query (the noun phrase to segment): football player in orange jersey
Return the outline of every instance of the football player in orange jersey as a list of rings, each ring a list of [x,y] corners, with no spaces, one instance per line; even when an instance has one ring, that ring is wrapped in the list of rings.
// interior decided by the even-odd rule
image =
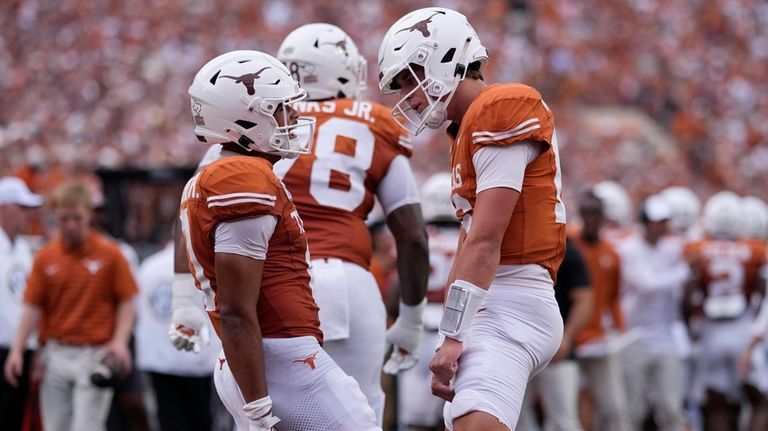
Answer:
[[[408,135],[399,129],[388,110],[378,104],[357,99],[365,89],[366,63],[351,39],[340,28],[327,24],[308,24],[297,29],[287,36],[277,54],[308,94],[308,101],[295,104],[300,113],[317,118],[316,145],[311,155],[283,161],[275,165],[275,171],[292,193],[309,238],[314,295],[320,307],[320,317],[325,349],[344,370],[356,379],[380,421],[384,404],[380,375],[387,342],[397,346],[384,369],[391,373],[412,367],[418,358],[411,354],[420,344],[428,267],[427,241],[419,206],[418,190],[407,158],[411,156]],[[371,241],[365,221],[373,206],[375,196],[381,203],[397,245],[397,258],[402,297],[399,320],[386,332],[386,312],[375,281],[370,271]],[[199,313],[192,305],[189,277],[178,267],[174,285],[174,316],[170,337],[177,347],[193,351],[205,335]],[[218,149],[213,146],[201,163],[201,167],[218,157]]]
[[[427,127],[438,128],[448,121],[452,169],[452,201],[462,222],[462,232],[439,331],[446,337],[431,363],[433,392],[450,401],[443,412],[447,427],[459,430],[509,430],[515,426],[528,379],[545,367],[560,345],[564,326],[554,297],[553,282],[565,251],[565,208],[560,198],[561,178],[553,115],[536,90],[521,84],[486,85],[480,72],[488,53],[463,15],[446,8],[425,8],[407,14],[388,29],[379,51],[379,88],[386,93],[399,93],[402,97],[393,110],[396,120],[415,135]]]
[[[366,62],[349,36],[337,26],[319,23],[302,26],[290,32],[276,54],[307,93],[307,100],[296,104],[297,111],[318,120],[312,154],[276,163],[275,171],[291,192],[305,225],[310,246],[313,292],[320,309],[320,321],[324,336],[324,348],[343,370],[356,379],[381,421],[385,398],[381,388],[382,361],[388,343],[395,345],[391,358],[384,365],[384,371],[393,374],[414,366],[423,330],[422,315],[426,303],[425,296],[429,264],[426,233],[422,219],[417,186],[408,161],[411,151],[408,135],[397,126],[389,110],[378,104],[360,99],[365,89]],[[372,244],[365,220],[373,208],[374,198],[380,202],[397,248],[397,265],[401,296],[398,320],[386,331],[386,311],[375,279],[370,271]]]
[[[739,357],[750,344],[749,332],[754,317],[755,293],[764,294],[765,282],[760,275],[766,264],[765,244],[738,239],[743,219],[740,197],[731,192],[724,191],[715,194],[706,201],[703,214],[704,239],[687,244],[685,254],[692,270],[692,276],[686,288],[685,302],[694,335],[698,339],[700,350],[694,377],[694,398],[702,404],[705,426],[712,431],[738,429],[741,400],[745,396],[753,406],[748,430],[764,430],[768,424],[765,393],[765,358],[757,354],[741,374],[737,366]]]
[[[310,283],[307,242],[302,221],[287,190],[271,169],[275,161],[309,153],[315,124],[314,119],[299,117],[293,105],[306,95],[284,65],[271,56],[255,51],[236,59],[214,60],[197,74],[189,90],[196,134],[201,143],[222,144],[220,158],[199,171],[187,184],[182,195],[180,218],[190,271],[198,288],[205,294],[206,309],[224,348],[215,367],[214,380],[221,399],[234,418],[240,431],[271,431],[278,422],[287,429],[377,430],[376,418],[354,379],[345,374],[321,347],[322,334]]]

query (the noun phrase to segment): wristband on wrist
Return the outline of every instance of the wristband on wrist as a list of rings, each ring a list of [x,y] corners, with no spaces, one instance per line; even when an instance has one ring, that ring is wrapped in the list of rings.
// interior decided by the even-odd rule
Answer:
[[[445,306],[439,328],[439,332],[445,336],[461,341],[465,340],[474,316],[482,304],[488,292],[488,291],[477,286],[465,280],[455,280],[449,288]]]

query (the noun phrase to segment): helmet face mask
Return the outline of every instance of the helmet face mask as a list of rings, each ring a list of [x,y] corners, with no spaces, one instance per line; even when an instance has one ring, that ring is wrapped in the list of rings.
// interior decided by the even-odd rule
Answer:
[[[231,52],[212,60],[198,72],[189,90],[196,135],[199,141],[209,144],[215,144],[233,142],[248,151],[256,151],[291,158],[311,152],[315,120],[309,117],[297,117],[292,105],[306,97],[306,93],[291,77],[284,65],[269,55],[255,51],[241,51],[234,57]]]
[[[277,58],[287,66],[293,78],[307,91],[309,100],[319,100],[335,98],[349,98],[362,99],[366,90],[367,63],[350,37],[341,29],[333,25],[321,23],[312,23],[297,28],[286,37],[278,50]]]
[[[426,127],[434,129],[438,128],[447,120],[447,106],[455,91],[460,79],[455,80],[453,87],[449,88],[442,82],[429,77],[425,77],[423,73],[418,73],[414,63],[409,63],[394,79],[395,85],[403,89],[396,92],[402,96],[391,111],[396,122],[403,128],[413,135],[417,135]],[[413,100],[416,95],[422,98],[426,107],[417,111],[413,106]],[[406,81],[415,83],[411,88],[396,83]],[[409,91],[402,95],[404,90]]]

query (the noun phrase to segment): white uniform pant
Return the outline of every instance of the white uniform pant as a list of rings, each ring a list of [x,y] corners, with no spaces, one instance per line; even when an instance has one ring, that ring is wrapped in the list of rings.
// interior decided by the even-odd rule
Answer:
[[[277,427],[282,431],[302,431],[306,430],[327,431],[372,431],[381,429],[376,423],[376,417],[354,379],[345,374],[320,346],[314,336],[279,339],[263,339],[264,363],[269,394],[273,402],[273,414],[282,420]],[[249,431],[249,421],[241,408],[246,404],[222,351],[214,369],[214,382],[220,398],[235,420],[238,431]]]
[[[99,346],[76,346],[61,344],[53,339],[46,344],[43,352],[44,370],[40,391],[40,398],[43,424],[46,431],[100,431],[106,429],[106,422],[113,395],[112,388],[100,388],[93,385],[90,379],[91,371],[100,359]]]
[[[654,417],[660,431],[682,430],[684,422],[683,407],[683,374],[682,361],[674,350],[667,353],[649,352],[640,342],[630,346],[622,353],[624,360],[623,364],[627,388],[627,398],[631,416],[636,429],[640,429],[650,406],[653,406]]]
[[[493,415],[512,430],[517,423],[528,381],[546,366],[559,347],[562,338],[563,324],[552,288],[509,286],[510,281],[495,279],[480,311],[474,318],[459,364],[454,383],[455,396],[452,402],[445,405],[444,416],[446,427],[450,430],[455,419],[474,411],[481,411]]]
[[[539,429],[537,425],[533,405],[536,395],[540,397],[545,418],[544,431],[582,431],[582,427],[578,415],[579,369],[578,363],[574,360],[562,360],[550,364],[530,381],[525,396],[516,431],[535,431]]]
[[[378,423],[381,424],[384,406],[384,395],[381,385],[381,371],[386,348],[386,312],[376,280],[370,272],[355,264],[335,259],[317,259],[312,261],[311,271],[314,297],[320,309],[319,316],[324,337],[323,348],[343,370],[357,381],[369,404],[376,414]]]
[[[743,384],[751,384],[765,393],[766,364],[762,349],[756,349],[756,353],[753,357],[749,374],[744,378],[739,371],[737,365],[739,356],[746,350],[749,343],[750,315],[738,319],[726,321],[708,321],[702,328],[702,334],[699,341],[700,351],[697,358],[693,383],[693,398],[696,403],[704,403],[706,399],[706,391],[710,390],[725,395],[730,402],[737,403],[743,398],[742,390]]]
[[[603,356],[585,357],[579,359],[580,366],[587,379],[587,385],[597,410],[597,429],[607,431],[629,431],[633,429],[627,402],[625,383],[619,353]]]

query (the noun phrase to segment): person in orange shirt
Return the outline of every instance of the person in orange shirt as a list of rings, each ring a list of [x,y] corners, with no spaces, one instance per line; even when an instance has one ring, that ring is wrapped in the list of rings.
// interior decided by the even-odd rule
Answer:
[[[576,337],[577,353],[581,368],[587,376],[590,395],[595,401],[599,413],[598,420],[603,426],[599,428],[619,431],[632,429],[628,410],[620,360],[617,352],[605,350],[597,354],[579,354],[592,346],[605,345],[609,331],[623,331],[624,324],[620,306],[619,288],[620,274],[620,259],[612,245],[601,236],[604,220],[603,201],[590,189],[582,195],[579,204],[580,215],[583,223],[581,232],[571,237],[581,252],[591,276],[593,292],[593,306],[589,323]]]
[[[447,129],[450,145],[453,204],[463,224],[439,331],[445,338],[431,362],[433,393],[451,401],[443,411],[447,428],[458,430],[506,430],[515,428],[528,380],[544,368],[560,347],[564,327],[552,287],[565,252],[565,207],[560,197],[561,175],[553,114],[535,89],[522,84],[486,85],[481,71],[489,55],[466,17],[450,9],[433,7],[413,11],[396,22],[385,35],[379,51],[379,86],[384,93],[397,93],[401,98],[392,109],[396,120],[414,135],[428,127],[436,129],[449,122]]]
[[[49,430],[105,430],[107,416],[113,393],[112,388],[99,386],[91,372],[100,369],[107,373],[128,372],[132,366],[128,346],[134,315],[133,298],[138,291],[128,264],[115,243],[90,229],[92,207],[90,190],[82,182],[70,181],[62,184],[53,191],[52,205],[58,224],[58,233],[52,242],[39,251],[35,259],[24,296],[24,306],[18,332],[4,369],[6,379],[13,383],[21,371],[22,357],[25,341],[36,328],[44,348],[43,358],[44,372],[42,378],[40,395],[44,426]],[[108,364],[109,371],[104,371],[101,364]]]

